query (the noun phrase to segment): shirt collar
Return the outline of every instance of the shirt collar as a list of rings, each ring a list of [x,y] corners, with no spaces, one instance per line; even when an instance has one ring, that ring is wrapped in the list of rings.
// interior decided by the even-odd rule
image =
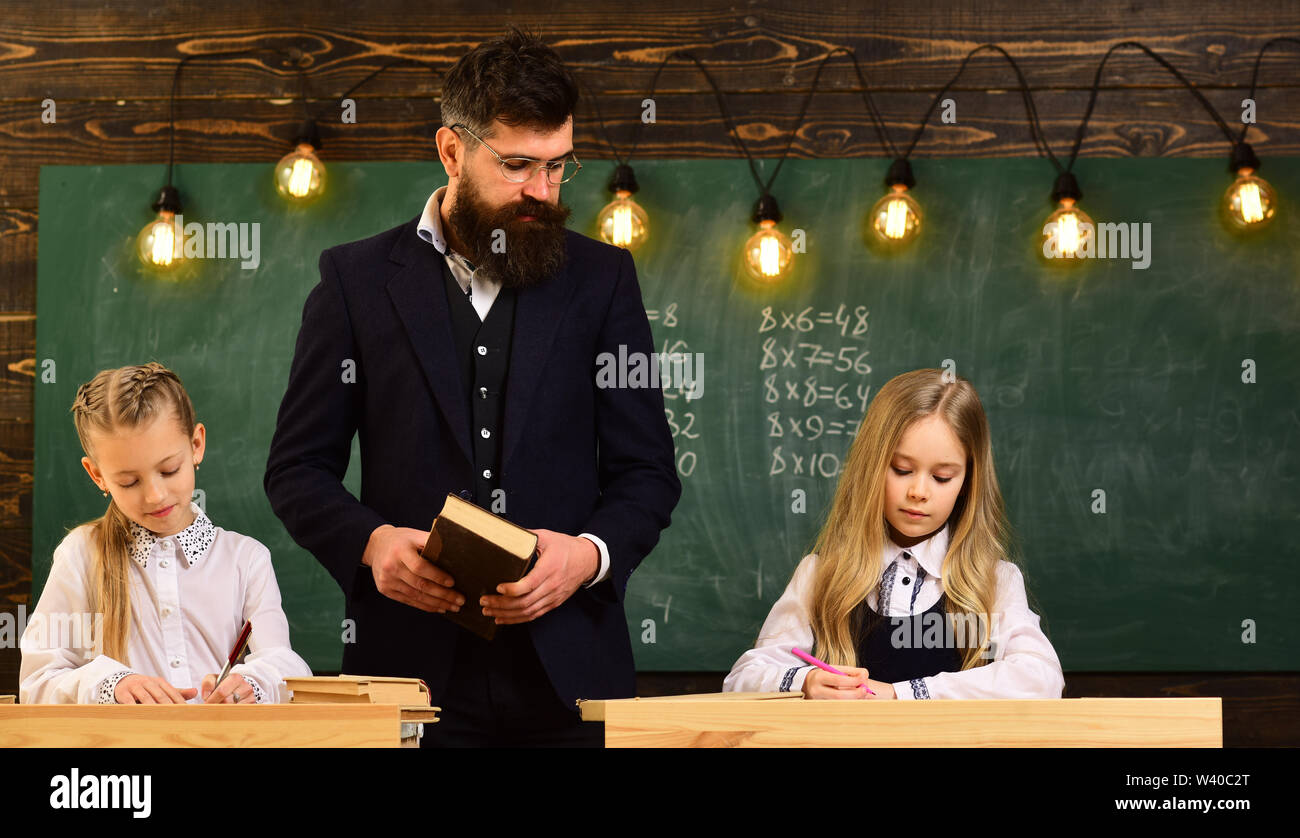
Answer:
[[[191,502],[191,508],[196,514],[195,520],[181,532],[162,538],[175,538],[180,545],[188,565],[192,567],[205,555],[215,539],[215,527],[202,509],[195,503]],[[157,541],[162,540],[158,535],[133,521],[129,521],[129,528],[132,536],[131,557],[142,569],[146,567],[154,545]]]
[[[448,248],[443,232],[440,211],[441,202],[448,187],[444,185],[435,190],[428,199],[423,212],[417,226],[417,233],[423,240],[431,244],[448,259],[453,259],[459,262],[472,274],[475,270],[475,266],[468,260]]]
[[[927,573],[935,577],[940,577],[944,558],[946,555],[950,539],[949,526],[945,525],[927,540],[905,549],[889,540],[886,549],[886,566],[891,562],[900,559],[904,552],[910,553]]]

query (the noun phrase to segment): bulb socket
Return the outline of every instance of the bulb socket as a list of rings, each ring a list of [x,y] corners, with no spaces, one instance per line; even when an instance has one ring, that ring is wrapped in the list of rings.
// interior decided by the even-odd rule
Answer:
[[[302,143],[306,143],[318,150],[322,148],[322,144],[319,129],[315,121],[311,119],[306,119],[300,123],[295,132],[292,143],[295,147]]]
[[[893,161],[885,177],[885,186],[890,187],[897,185],[903,185],[910,189],[914,187],[916,182],[909,161],[901,156]]]
[[[1066,171],[1060,173],[1055,181],[1051,195],[1051,203],[1055,204],[1064,199],[1071,199],[1077,202],[1082,199],[1082,193],[1075,176],[1070,172]]]
[[[180,213],[182,209],[179,193],[172,185],[168,184],[161,189],[158,197],[151,206],[152,210],[156,213],[165,210],[174,213]]]
[[[608,186],[609,192],[625,191],[634,194],[640,189],[631,165],[624,164],[618,164],[614,170]]]
[[[1255,154],[1250,144],[1243,142],[1239,142],[1234,145],[1230,160],[1229,171],[1235,174],[1245,167],[1256,171],[1263,165]]]
[[[756,203],[752,218],[755,223],[760,223],[764,221],[772,221],[778,223],[782,220],[782,215],[775,197],[770,194],[763,194]]]

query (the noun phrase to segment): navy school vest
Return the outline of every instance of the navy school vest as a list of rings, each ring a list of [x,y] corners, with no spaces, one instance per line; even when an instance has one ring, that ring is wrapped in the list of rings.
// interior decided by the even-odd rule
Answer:
[[[960,672],[962,663],[961,648],[955,644],[963,639],[955,630],[952,619],[945,611],[946,597],[944,593],[935,604],[921,614],[903,616],[883,617],[863,600],[854,612],[853,623],[858,665],[868,670],[870,679],[888,683],[904,682],[945,672]],[[965,638],[965,642],[970,643],[973,638]]]

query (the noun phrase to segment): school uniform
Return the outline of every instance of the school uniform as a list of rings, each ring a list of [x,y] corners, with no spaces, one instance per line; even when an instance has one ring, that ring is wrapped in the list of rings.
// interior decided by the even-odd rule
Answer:
[[[946,618],[941,566],[950,541],[947,525],[929,539],[906,550],[888,541],[883,553],[881,583],[858,608],[854,618],[859,666],[868,669],[871,679],[891,683],[899,699],[993,698],[1060,698],[1065,684],[1060,662],[1052,646],[1039,627],[1039,617],[1029,609],[1021,570],[1010,562],[1000,561],[997,568],[997,591],[991,627],[992,662],[961,672],[961,653],[951,639],[970,643],[974,633]],[[765,621],[754,648],[741,655],[724,681],[724,690],[765,692],[800,691],[812,665],[802,665],[790,651],[796,647],[812,652],[814,644],[810,613],[817,555],[805,556]]]
[[[131,610],[126,662],[95,651],[88,605],[92,567],[91,525],[84,525],[70,532],[55,550],[49,578],[21,639],[20,703],[115,703],[114,688],[128,674],[162,677],[177,689],[200,688],[203,676],[220,672],[246,618],[253,624],[247,657],[230,671],[246,678],[260,704],[287,701],[290,693],[282,687],[285,677],[311,676],[310,668],[291,648],[287,622],[268,549],[253,538],[215,526],[196,503],[194,523],[175,535],[161,537],[132,522],[129,566]],[[201,695],[189,701],[202,704]]]

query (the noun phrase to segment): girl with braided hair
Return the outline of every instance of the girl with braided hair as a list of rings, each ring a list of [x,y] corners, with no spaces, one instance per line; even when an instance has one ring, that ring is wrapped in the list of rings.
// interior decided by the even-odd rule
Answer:
[[[21,641],[20,701],[24,703],[262,703],[288,699],[281,693],[283,678],[311,675],[309,667],[293,650],[268,549],[255,539],[215,526],[192,500],[196,471],[204,457],[206,433],[178,376],[158,363],[104,370],[79,388],[71,411],[84,454],[81,465],[109,502],[104,514],[71,530],[56,549],[49,578]],[[219,685],[214,682],[247,619],[253,624],[248,655]]]

